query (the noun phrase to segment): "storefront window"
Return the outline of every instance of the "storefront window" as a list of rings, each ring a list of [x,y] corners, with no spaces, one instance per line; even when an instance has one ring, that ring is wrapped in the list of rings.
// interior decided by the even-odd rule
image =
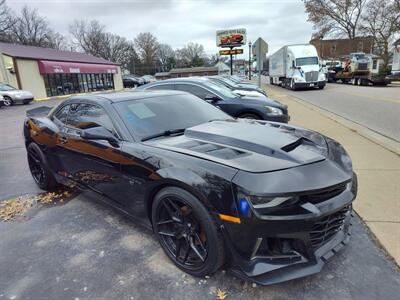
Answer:
[[[46,91],[47,96],[52,97],[50,96],[66,95],[70,94],[105,90],[114,89],[113,74],[78,74],[74,73],[68,74],[61,73],[63,74],[44,74],[44,80]]]

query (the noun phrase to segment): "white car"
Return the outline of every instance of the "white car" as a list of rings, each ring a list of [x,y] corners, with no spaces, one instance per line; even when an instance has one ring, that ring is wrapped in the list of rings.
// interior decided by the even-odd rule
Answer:
[[[5,105],[4,102],[4,97],[0,95],[0,107],[4,106]]]
[[[17,103],[23,104],[27,104],[33,101],[34,97],[32,93],[28,91],[20,90],[15,88],[10,85],[4,83],[0,83],[0,95],[4,98],[3,102],[5,106],[9,106],[13,105]]]

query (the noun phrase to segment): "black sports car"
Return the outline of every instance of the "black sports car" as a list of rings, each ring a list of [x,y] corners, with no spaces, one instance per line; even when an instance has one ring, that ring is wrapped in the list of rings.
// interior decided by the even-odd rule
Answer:
[[[318,133],[286,124],[232,118],[220,110],[200,99],[187,93],[174,91],[145,91],[71,97],[53,109],[42,107],[28,111],[24,126],[24,134],[29,166],[34,179],[42,189],[49,190],[60,184],[73,184],[98,194],[98,198],[126,213],[138,222],[153,230],[166,253],[179,268],[195,276],[211,274],[225,264],[234,274],[261,284],[271,284],[319,272],[327,259],[339,250],[349,239],[351,224],[352,202],[356,196],[357,184],[350,158],[340,144]]]

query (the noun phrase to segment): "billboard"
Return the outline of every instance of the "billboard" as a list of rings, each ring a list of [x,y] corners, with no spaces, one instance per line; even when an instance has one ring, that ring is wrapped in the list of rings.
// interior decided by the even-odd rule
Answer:
[[[219,30],[216,33],[216,43],[217,47],[233,47],[243,45],[246,43],[246,29],[242,28],[241,29]]]

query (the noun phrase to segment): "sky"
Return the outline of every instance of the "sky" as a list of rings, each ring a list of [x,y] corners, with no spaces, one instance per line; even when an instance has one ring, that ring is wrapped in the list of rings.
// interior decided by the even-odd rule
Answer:
[[[30,7],[37,9],[40,15],[44,16],[54,30],[68,36],[68,26],[74,19],[97,20],[106,26],[106,30],[131,39],[141,32],[150,32],[155,35],[160,43],[170,44],[174,49],[179,48],[190,42],[196,42],[203,45],[207,54],[217,53],[219,49],[216,45],[216,30],[242,28],[247,28],[247,42],[254,41],[259,37],[263,38],[269,45],[269,55],[284,45],[298,43],[307,43],[310,39],[312,32],[312,24],[307,21],[304,5],[301,0],[196,0],[82,0],[23,0],[7,0],[7,4],[11,9],[18,10],[26,4]],[[248,46],[244,46],[243,58],[248,58]],[[242,58],[239,54],[236,58]]]

